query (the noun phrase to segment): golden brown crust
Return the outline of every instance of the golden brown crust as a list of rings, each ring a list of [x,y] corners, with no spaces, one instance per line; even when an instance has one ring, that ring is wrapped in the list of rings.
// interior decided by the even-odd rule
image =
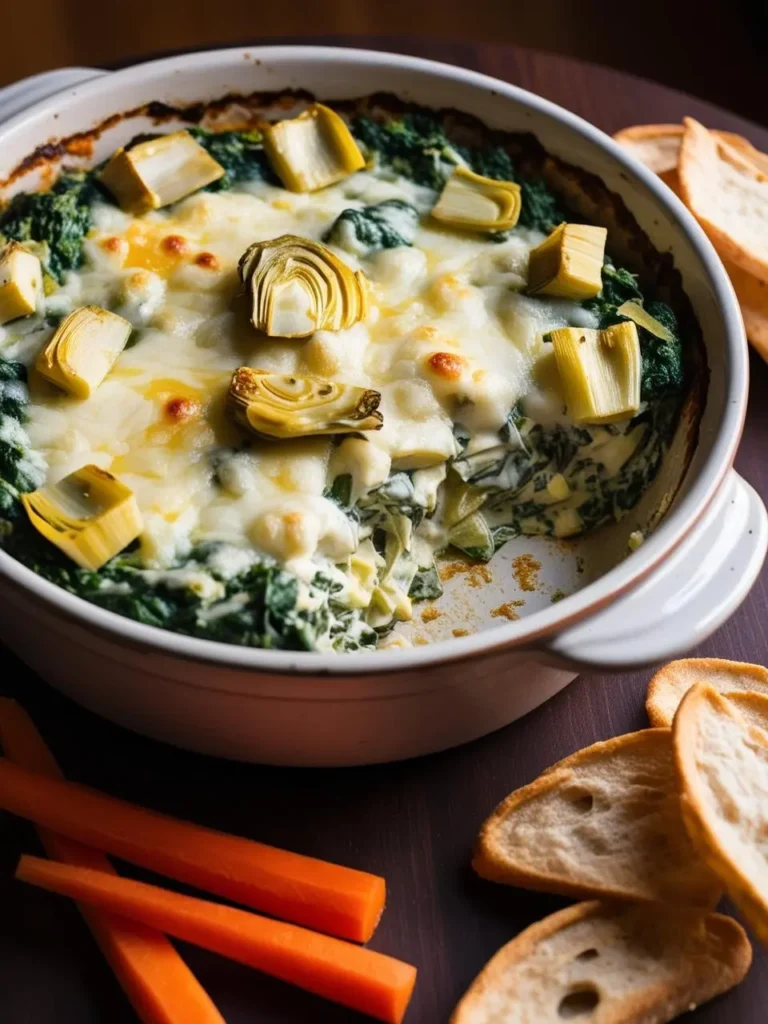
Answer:
[[[718,827],[717,819],[706,799],[706,787],[697,762],[703,718],[708,712],[729,717],[739,722],[746,740],[768,751],[768,731],[755,725],[755,720],[763,720],[768,728],[768,696],[751,692],[730,693],[724,696],[705,684],[698,684],[686,694],[675,717],[673,736],[675,760],[680,790],[683,819],[691,839],[703,858],[722,879],[731,898],[740,909],[762,943],[768,946],[768,888],[763,888],[746,874],[738,859],[725,843]],[[729,821],[733,821],[734,807],[744,797],[743,793],[728,793],[729,804],[721,812]],[[712,798],[723,800],[723,794],[719,790]],[[739,784],[746,785],[750,779],[744,778]],[[744,845],[750,842],[749,836],[745,836]]]
[[[635,847],[639,850],[644,839],[650,845],[647,852],[649,861],[658,856],[653,872],[646,877],[635,876],[631,885],[619,883],[603,874],[601,882],[569,875],[564,869],[549,872],[518,861],[503,834],[505,823],[523,808],[553,792],[579,786],[584,781],[578,770],[595,765],[601,766],[616,754],[625,755],[640,751],[650,760],[658,750],[659,739],[671,743],[670,729],[650,729],[613,738],[576,752],[548,769],[531,783],[515,791],[502,801],[481,827],[472,861],[473,868],[482,878],[504,884],[580,898],[593,898],[655,902],[661,899],[682,904],[713,907],[719,898],[722,889],[717,881],[697,859],[678,818],[677,802],[665,818],[665,849],[657,851],[653,843],[659,838],[643,832],[647,822],[647,806],[638,804],[638,823]],[[682,879],[675,869],[689,854],[691,859]],[[669,792],[674,791],[674,773],[670,762]],[[605,836],[605,842],[609,843],[613,837]],[[614,855],[621,856],[619,848]]]
[[[679,704],[690,688],[698,682],[708,683],[720,692],[735,690],[753,690],[768,693],[768,668],[754,664],[714,658],[677,659],[660,668],[649,682],[646,697],[646,710],[651,726],[655,728],[670,728]]]
[[[601,1024],[660,1024],[740,983],[752,962],[752,950],[743,928],[734,920],[721,914],[686,911],[660,917],[660,909],[590,901],[563,909],[531,925],[496,953],[481,971],[455,1009],[449,1024],[487,1024],[504,1019],[511,1022],[534,1021],[538,1024],[558,1024],[563,1018],[559,1010],[559,998],[570,991],[592,991],[600,996],[594,1019]],[[649,982],[642,991],[625,995],[611,990],[610,977],[618,974],[615,961],[605,976],[599,949],[590,949],[592,969],[583,970],[583,978],[568,987],[562,977],[551,977],[558,967],[550,961],[550,970],[540,968],[539,1005],[532,1006],[531,993],[514,993],[514,971],[534,959],[538,948],[561,932],[590,919],[595,922],[595,942],[600,945],[599,924],[607,920],[617,925],[629,939],[638,938],[636,958],[651,957],[660,950],[669,958],[670,970],[676,972],[675,980]],[[591,943],[582,934],[572,950],[574,963]],[[657,949],[645,951],[648,936],[658,933]]]
[[[726,259],[722,260],[729,275],[739,302],[748,338],[763,359],[768,360],[768,282],[755,277]]]
[[[653,159],[655,142],[659,142],[659,147],[664,149],[664,164],[668,163],[666,157],[669,152],[669,141],[676,138],[681,144],[684,132],[683,124],[652,124],[631,126],[614,133],[613,138],[618,142],[627,146],[642,160],[642,151],[646,149],[649,156],[648,165],[651,169],[656,170]],[[736,133],[719,130],[711,130],[710,134],[739,151],[762,171],[768,174],[768,155],[755,148],[748,139]],[[672,170],[677,168],[677,159],[673,167],[670,163],[664,170]]]
[[[684,121],[685,129],[681,146],[678,169],[681,197],[709,236],[721,256],[762,280],[768,280],[768,258],[742,239],[737,238],[723,227],[719,213],[722,207],[720,178],[723,168],[729,168],[744,180],[745,188],[765,180],[767,176],[742,151],[714,138],[700,123],[687,117]]]
[[[682,197],[678,166],[679,155],[684,131],[682,124],[635,125],[615,133],[614,138],[657,174],[674,192]],[[740,304],[748,338],[763,358],[768,360],[768,283],[738,266],[721,253],[725,268],[728,273]],[[768,175],[768,155],[758,150],[744,137],[735,133],[714,130],[709,133],[739,153],[764,174]]]

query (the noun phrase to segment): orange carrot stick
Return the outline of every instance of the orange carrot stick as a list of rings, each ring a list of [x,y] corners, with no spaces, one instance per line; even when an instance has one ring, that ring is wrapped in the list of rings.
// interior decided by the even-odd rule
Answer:
[[[386,884],[383,878],[198,826],[144,809],[69,782],[50,779],[0,758],[0,808],[92,847],[215,894],[308,927],[358,941],[368,941],[383,911]]]
[[[119,876],[24,855],[15,873],[18,879],[138,921],[146,925],[215,952],[391,1024],[400,1024],[415,984],[416,968],[391,957],[302,928],[256,915],[251,912],[191,897]]]
[[[81,912],[141,1021],[146,1024],[224,1024],[223,1019],[205,991],[170,942],[163,934],[144,925],[89,906],[80,905]],[[7,756],[17,763],[55,778],[62,777],[54,758],[26,712],[13,701],[0,698],[0,742]],[[49,856],[68,863],[115,875],[115,870],[105,856],[97,851],[44,829],[39,829],[40,838]]]

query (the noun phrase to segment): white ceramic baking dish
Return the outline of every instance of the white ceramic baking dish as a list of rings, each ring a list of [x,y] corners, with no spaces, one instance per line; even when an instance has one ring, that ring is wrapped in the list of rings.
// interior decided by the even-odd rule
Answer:
[[[480,627],[471,635],[441,640],[407,650],[340,655],[252,650],[171,634],[106,612],[53,586],[0,551],[0,633],[4,641],[49,682],[89,708],[138,731],[185,747],[232,758],[282,764],[346,765],[402,758],[442,749],[485,734],[530,711],[568,683],[581,668],[621,672],[676,656],[714,631],[744,599],[762,564],[768,540],[767,514],[758,496],[732,469],[749,391],[747,349],[739,311],[728,279],[703,232],[670,191],[601,132],[559,107],[510,85],[466,70],[404,56],[343,49],[289,46],[190,54],[114,72],[70,68],[36,76],[0,92],[0,180],[41,144],[91,128],[113,115],[156,100],[179,105],[239,94],[301,87],[324,99],[343,99],[383,90],[428,106],[456,108],[477,116],[494,129],[533,131],[548,151],[597,176],[623,200],[659,252],[671,252],[703,332],[711,378],[696,448],[671,510],[638,551],[624,559],[628,526],[609,530],[592,546],[593,566],[575,590],[572,561],[543,540],[536,550],[547,583],[516,622],[488,614],[494,602],[520,595],[509,561],[536,543],[522,540],[498,556],[492,586],[473,591],[460,576],[449,587],[446,621],[455,625],[474,616]],[[149,123],[144,113],[104,126],[90,159],[99,159]],[[546,596],[559,582],[575,592],[556,604]],[[32,170],[15,187],[34,187]]]

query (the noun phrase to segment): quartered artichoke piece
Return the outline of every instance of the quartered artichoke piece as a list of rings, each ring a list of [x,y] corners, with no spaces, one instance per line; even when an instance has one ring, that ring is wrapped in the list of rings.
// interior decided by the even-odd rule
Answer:
[[[0,324],[4,324],[14,319],[32,314],[36,311],[38,294],[40,293],[43,275],[40,260],[16,241],[11,241],[0,250]]]
[[[389,625],[393,619],[399,621],[406,621],[412,618],[412,603],[408,595],[392,581],[388,580],[375,587],[372,593],[366,617],[366,623],[376,630]]]
[[[443,523],[448,528],[454,527],[467,517],[478,511],[488,498],[488,493],[481,490],[467,483],[452,469],[447,476],[442,514]]]
[[[431,211],[434,218],[451,226],[479,230],[506,230],[515,226],[521,212],[521,187],[514,182],[500,181],[479,175],[466,168],[460,167],[454,170],[445,185],[437,203]]]
[[[268,335],[287,338],[306,337],[319,330],[338,331],[352,326],[367,315],[367,295],[364,274],[353,271],[327,247],[317,242],[291,235],[284,235],[271,240],[255,243],[248,248],[239,261],[239,275],[250,296],[252,305],[251,319],[254,326]]]
[[[556,228],[543,243],[531,251],[529,261],[528,294],[543,294],[581,301],[598,295],[602,289],[602,270],[607,233],[606,229],[599,226],[563,223]]]
[[[575,328],[565,328],[551,332],[550,337],[561,378],[569,414],[575,424],[608,423],[628,418],[637,412],[640,404],[641,356],[637,328],[633,322],[625,321],[601,331]]]
[[[658,320],[649,314],[639,302],[628,300],[618,307],[617,314],[626,317],[659,339],[670,343],[675,341],[674,335]]]
[[[315,104],[295,118],[283,120],[269,126],[264,130],[264,148],[276,172],[287,189],[297,192],[311,192],[340,180],[364,167],[365,160],[344,120],[333,110],[321,104]]]
[[[485,562],[490,560],[494,553],[494,542],[491,532],[481,512],[474,512],[451,529],[448,538],[451,545],[476,560]]]
[[[39,355],[35,364],[38,372],[45,378],[77,398],[86,399],[103,381],[127,343],[132,327],[129,321],[111,312],[96,306],[86,306],[76,310],[62,321],[51,339]]]
[[[112,475],[94,465],[87,465],[54,484],[21,496],[22,502],[32,524],[39,533],[85,570],[97,570],[139,536],[142,529],[142,517],[132,491]]]
[[[383,416],[377,410],[382,397],[377,391],[310,377],[300,377],[244,367],[240,367],[233,376],[228,393],[228,405],[236,420],[260,436],[270,439],[287,439],[305,436],[338,434],[381,429]]]
[[[100,181],[113,195],[123,210],[138,215],[173,203],[217,180],[225,174],[225,169],[186,131],[177,131],[115,152],[100,175]]]

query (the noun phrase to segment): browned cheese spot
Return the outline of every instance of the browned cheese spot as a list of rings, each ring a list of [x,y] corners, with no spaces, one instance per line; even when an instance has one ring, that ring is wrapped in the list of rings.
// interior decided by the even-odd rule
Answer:
[[[198,417],[200,413],[200,404],[192,399],[185,397],[175,397],[170,399],[165,403],[164,412],[167,419],[175,423],[180,423],[188,421]]]

